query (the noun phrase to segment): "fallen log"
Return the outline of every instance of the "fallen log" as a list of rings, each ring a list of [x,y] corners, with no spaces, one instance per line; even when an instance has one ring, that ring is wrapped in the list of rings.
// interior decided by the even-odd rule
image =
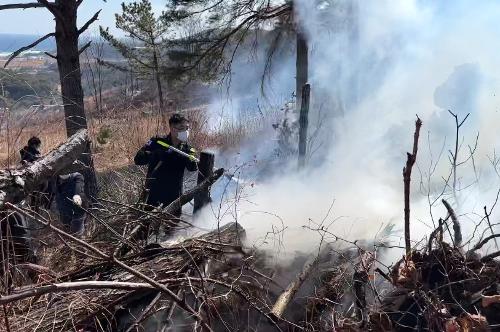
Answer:
[[[217,181],[224,173],[224,169],[221,168],[217,170],[208,178],[194,188],[186,192],[164,209],[157,209],[152,212],[161,212],[167,215],[173,215],[173,213],[192,200],[198,194],[205,191]],[[144,233],[152,222],[152,220],[150,219],[141,222],[133,228],[128,237],[126,242],[122,242],[116,249],[113,256],[121,257],[127,254],[131,248],[128,243],[135,242],[144,238]]]
[[[48,180],[64,169],[72,164],[84,151],[89,141],[88,132],[85,130],[81,130],[71,137],[64,143],[42,158],[26,167],[9,170],[0,170],[0,209],[3,209],[6,202],[16,204],[23,200],[26,196],[38,188],[43,182]]]

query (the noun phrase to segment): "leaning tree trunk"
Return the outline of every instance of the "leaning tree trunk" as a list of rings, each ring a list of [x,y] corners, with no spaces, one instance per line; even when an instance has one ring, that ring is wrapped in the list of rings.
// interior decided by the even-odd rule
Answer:
[[[73,0],[56,0],[56,3],[63,15],[56,17],[56,29],[57,61],[60,79],[61,89],[61,93],[64,107],[67,136],[70,137],[76,133],[79,129],[87,129],[87,121],[84,108],[84,97],[81,79],[81,73],[79,55],[79,32],[77,29],[77,1]],[[97,188],[94,167],[89,143],[84,152],[79,159],[85,166],[81,172],[85,178],[85,192],[91,198],[96,196],[97,192]]]
[[[67,141],[52,151],[42,158],[25,168],[4,170],[0,170],[0,210],[4,208],[4,203],[11,203],[16,204],[25,199],[28,195],[39,187],[41,183],[48,181],[62,170],[68,167],[85,149],[89,142],[88,133],[85,129],[78,132]]]

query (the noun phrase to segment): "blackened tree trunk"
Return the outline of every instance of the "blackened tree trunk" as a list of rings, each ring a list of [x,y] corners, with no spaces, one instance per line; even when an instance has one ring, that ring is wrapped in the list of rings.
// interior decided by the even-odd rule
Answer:
[[[310,84],[305,84],[301,90],[301,98],[302,96],[301,104],[299,122],[299,157],[298,159],[299,169],[303,169],[306,163],[307,143],[308,121],[308,117],[310,105]]]
[[[297,111],[300,111],[302,96],[302,90],[305,84],[307,84],[308,78],[308,46],[307,41],[303,32],[301,32],[299,27],[297,27],[297,40],[296,69],[296,107]]]

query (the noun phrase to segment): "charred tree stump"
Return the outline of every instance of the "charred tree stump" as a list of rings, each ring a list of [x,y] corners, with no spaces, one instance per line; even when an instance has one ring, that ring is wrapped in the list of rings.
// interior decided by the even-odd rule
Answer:
[[[215,154],[208,152],[201,152],[200,157],[200,161],[198,165],[198,175],[197,184],[200,185],[208,178],[210,178],[213,174],[214,165],[215,161]],[[194,198],[194,207],[193,212],[195,213],[202,209],[205,205],[209,204],[211,200],[210,195],[210,186],[205,189],[200,191]]]
[[[366,285],[369,281],[369,272],[372,268],[375,260],[375,256],[373,252],[361,252],[360,255],[360,260],[358,264],[356,264],[354,273],[353,278],[353,289],[355,298],[355,302],[357,309],[357,314],[359,319],[365,321],[367,317],[366,317],[365,313],[367,308],[366,291]]]

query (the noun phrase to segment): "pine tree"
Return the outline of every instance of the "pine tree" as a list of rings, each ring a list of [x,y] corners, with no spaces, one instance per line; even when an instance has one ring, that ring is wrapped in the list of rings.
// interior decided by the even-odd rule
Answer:
[[[127,4],[122,3],[122,12],[115,15],[116,19],[116,27],[126,34],[127,39],[120,39],[112,35],[107,28],[100,27],[101,36],[113,46],[128,62],[128,68],[124,69],[132,71],[141,78],[154,80],[156,84],[160,112],[164,112],[164,90],[163,83],[167,77],[167,73],[164,69],[165,63],[168,59],[166,52],[166,36],[169,29],[169,25],[166,20],[155,16],[150,0],[141,0]]]

